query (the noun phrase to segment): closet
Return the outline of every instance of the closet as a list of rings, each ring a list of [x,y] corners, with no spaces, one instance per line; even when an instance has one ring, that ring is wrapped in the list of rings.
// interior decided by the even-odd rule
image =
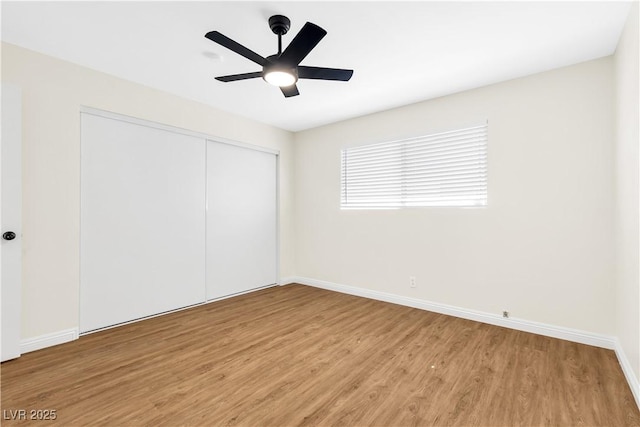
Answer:
[[[81,114],[81,190],[80,329],[83,333],[271,285],[277,283],[277,152],[212,140],[196,133],[86,108]]]

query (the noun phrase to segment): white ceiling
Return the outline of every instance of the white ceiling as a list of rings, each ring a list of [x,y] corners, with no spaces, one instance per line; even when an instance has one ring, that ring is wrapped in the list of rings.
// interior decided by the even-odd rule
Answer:
[[[167,2],[2,2],[2,40],[203,103],[288,130],[296,131],[605,56],[614,52],[630,7],[629,2],[326,2]],[[206,39],[204,33],[215,29],[265,57],[277,52],[277,38],[270,30],[267,21],[272,14],[282,14],[291,18],[292,28],[282,41],[285,47],[307,20],[322,27],[329,33],[301,64],[307,65],[355,69],[353,77],[348,83],[303,80],[298,83],[300,96],[285,99],[279,90],[260,79],[229,83],[214,81],[215,76],[261,70],[256,64]]]

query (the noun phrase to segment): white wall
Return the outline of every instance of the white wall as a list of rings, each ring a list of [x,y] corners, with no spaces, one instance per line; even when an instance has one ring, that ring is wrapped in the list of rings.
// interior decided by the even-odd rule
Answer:
[[[496,314],[506,308],[513,317],[608,335],[614,333],[613,200],[613,109],[612,57],[609,57],[297,133],[295,159],[296,272],[298,276],[400,295]],[[392,140],[475,123],[489,119],[489,205],[486,209],[425,208],[409,210],[340,211],[340,149],[345,146]],[[409,289],[409,275],[417,276],[417,289]]]
[[[22,87],[23,101],[23,310],[22,340],[79,326],[79,298],[80,140],[80,106],[84,105],[238,141],[280,149],[280,198],[281,248],[280,269],[283,277],[293,273],[292,180],[292,133],[223,112],[213,108],[12,45],[2,43],[2,80]]]
[[[615,110],[616,116],[615,129],[616,139],[615,162],[615,181],[616,203],[615,217],[616,229],[617,300],[616,309],[617,318],[615,334],[618,338],[635,376],[636,396],[640,405],[640,389],[636,389],[640,383],[640,253],[639,249],[640,231],[639,164],[640,160],[639,103],[639,7],[636,1],[632,7],[615,54]]]

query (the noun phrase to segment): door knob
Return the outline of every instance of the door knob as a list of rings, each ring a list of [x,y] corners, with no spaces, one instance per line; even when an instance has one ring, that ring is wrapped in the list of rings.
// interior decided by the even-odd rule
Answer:
[[[8,231],[2,234],[2,238],[5,240],[11,240],[15,239],[16,235],[15,233],[11,231]]]

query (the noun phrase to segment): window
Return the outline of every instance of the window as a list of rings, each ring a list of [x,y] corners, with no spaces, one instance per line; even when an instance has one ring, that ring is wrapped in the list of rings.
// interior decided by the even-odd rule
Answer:
[[[374,209],[435,206],[487,206],[487,138],[488,128],[486,124],[397,141],[365,145],[364,146],[342,149],[341,198],[341,209]]]

